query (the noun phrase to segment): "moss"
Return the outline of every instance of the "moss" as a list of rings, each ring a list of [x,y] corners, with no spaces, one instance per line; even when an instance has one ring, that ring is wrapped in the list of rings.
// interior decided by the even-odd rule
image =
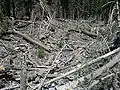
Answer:
[[[44,58],[45,55],[45,51],[43,47],[39,46],[37,50],[37,54],[39,58]]]
[[[59,48],[62,48],[64,44],[64,41],[62,40],[60,40],[57,45],[58,45]]]
[[[8,20],[9,18],[5,16],[4,15],[2,11],[0,9],[0,35],[1,37],[4,32],[5,34],[7,30],[8,31],[9,24]]]

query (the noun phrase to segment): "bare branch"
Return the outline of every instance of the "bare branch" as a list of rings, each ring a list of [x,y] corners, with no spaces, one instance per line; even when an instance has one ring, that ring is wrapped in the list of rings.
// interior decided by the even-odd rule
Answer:
[[[76,72],[81,69],[94,63],[99,61],[103,58],[105,58],[116,53],[120,51],[120,48],[118,48],[106,54],[95,59],[90,61],[90,62],[87,63],[82,65],[80,64],[77,65],[76,68],[62,75],[51,80],[45,83],[46,84],[48,84],[52,82],[60,79],[64,77],[74,73],[75,72]]]
[[[16,34],[22,37],[26,40],[30,42],[39,46],[42,46],[46,51],[50,52],[51,51],[50,48],[47,47],[40,42],[38,42],[34,40],[25,34],[22,34],[21,32],[14,30],[10,31],[7,32],[9,33]]]
[[[59,87],[59,88],[58,89],[59,90],[61,89],[59,89],[60,87],[64,87],[69,86],[67,85],[74,87],[72,88],[76,87],[76,85],[80,82],[82,82],[86,79],[84,78],[89,79],[91,78],[94,79],[98,77],[104,73],[106,71],[111,68],[116,64],[119,62],[120,62],[120,52],[115,56],[114,56],[112,60],[108,63],[102,67],[98,69],[92,73],[89,74],[80,78],[76,81],[71,82]],[[111,53],[111,52],[110,51],[110,53]],[[50,82],[50,81],[49,80],[49,82]],[[63,88],[63,90],[64,90],[64,89]]]

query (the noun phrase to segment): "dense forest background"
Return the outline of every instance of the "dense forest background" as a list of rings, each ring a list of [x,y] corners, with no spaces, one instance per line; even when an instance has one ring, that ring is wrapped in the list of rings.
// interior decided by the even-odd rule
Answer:
[[[0,0],[0,7],[5,16],[7,16],[22,19],[26,16],[30,19],[33,10],[35,13],[34,9],[37,9],[35,10],[39,11],[40,17],[38,18],[43,18],[44,12],[45,14],[46,15],[50,15],[51,18],[53,16],[59,18],[72,19],[76,20],[81,18],[84,19],[93,18],[101,20],[108,20],[108,18],[112,10],[116,3],[116,0],[18,0],[20,1],[14,0]]]

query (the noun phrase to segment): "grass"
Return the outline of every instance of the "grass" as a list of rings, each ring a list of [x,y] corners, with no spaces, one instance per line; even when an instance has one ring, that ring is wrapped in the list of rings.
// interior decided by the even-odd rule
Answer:
[[[39,46],[37,50],[37,54],[39,58],[44,58],[45,55],[45,51],[43,47]]]

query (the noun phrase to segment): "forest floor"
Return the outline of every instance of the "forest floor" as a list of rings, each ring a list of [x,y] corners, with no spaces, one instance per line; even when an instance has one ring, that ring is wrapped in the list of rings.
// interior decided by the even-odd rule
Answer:
[[[112,67],[118,62],[110,64],[107,69],[103,68],[104,66],[109,64],[112,58],[116,56],[111,54],[107,56],[104,50],[109,48],[112,44],[115,34],[111,32],[109,26],[105,26],[102,21],[86,20],[78,20],[53,19],[38,21],[31,21],[17,20],[14,24],[10,29],[14,29],[15,34],[11,34],[3,37],[5,38],[0,40],[0,90],[19,90],[22,84],[26,84],[28,90],[32,90],[42,88],[42,90],[52,90],[49,88],[57,88],[57,90],[90,90],[92,87],[92,90],[98,90],[95,88],[102,88],[104,87],[109,88],[113,88],[108,86],[112,84],[115,88],[116,79],[112,80],[116,74],[112,73],[120,70],[119,66]],[[99,69],[101,71],[105,70],[105,72],[102,72],[97,75]],[[102,60],[96,61],[94,62],[94,59],[99,58]],[[106,76],[110,76],[106,80],[102,79]],[[92,59],[94,63],[87,64],[92,61]],[[25,81],[22,81],[22,77],[24,77]],[[93,73],[96,77],[92,76]],[[95,84],[97,81],[100,83]],[[78,81],[82,79],[82,82]],[[99,81],[99,79],[102,80],[104,81]],[[100,56],[105,56],[101,58]],[[24,74],[24,69],[26,71]],[[111,53],[115,53],[115,51]],[[85,78],[86,75],[86,80]],[[84,78],[84,83],[83,81]],[[56,89],[51,89],[54,90]]]

